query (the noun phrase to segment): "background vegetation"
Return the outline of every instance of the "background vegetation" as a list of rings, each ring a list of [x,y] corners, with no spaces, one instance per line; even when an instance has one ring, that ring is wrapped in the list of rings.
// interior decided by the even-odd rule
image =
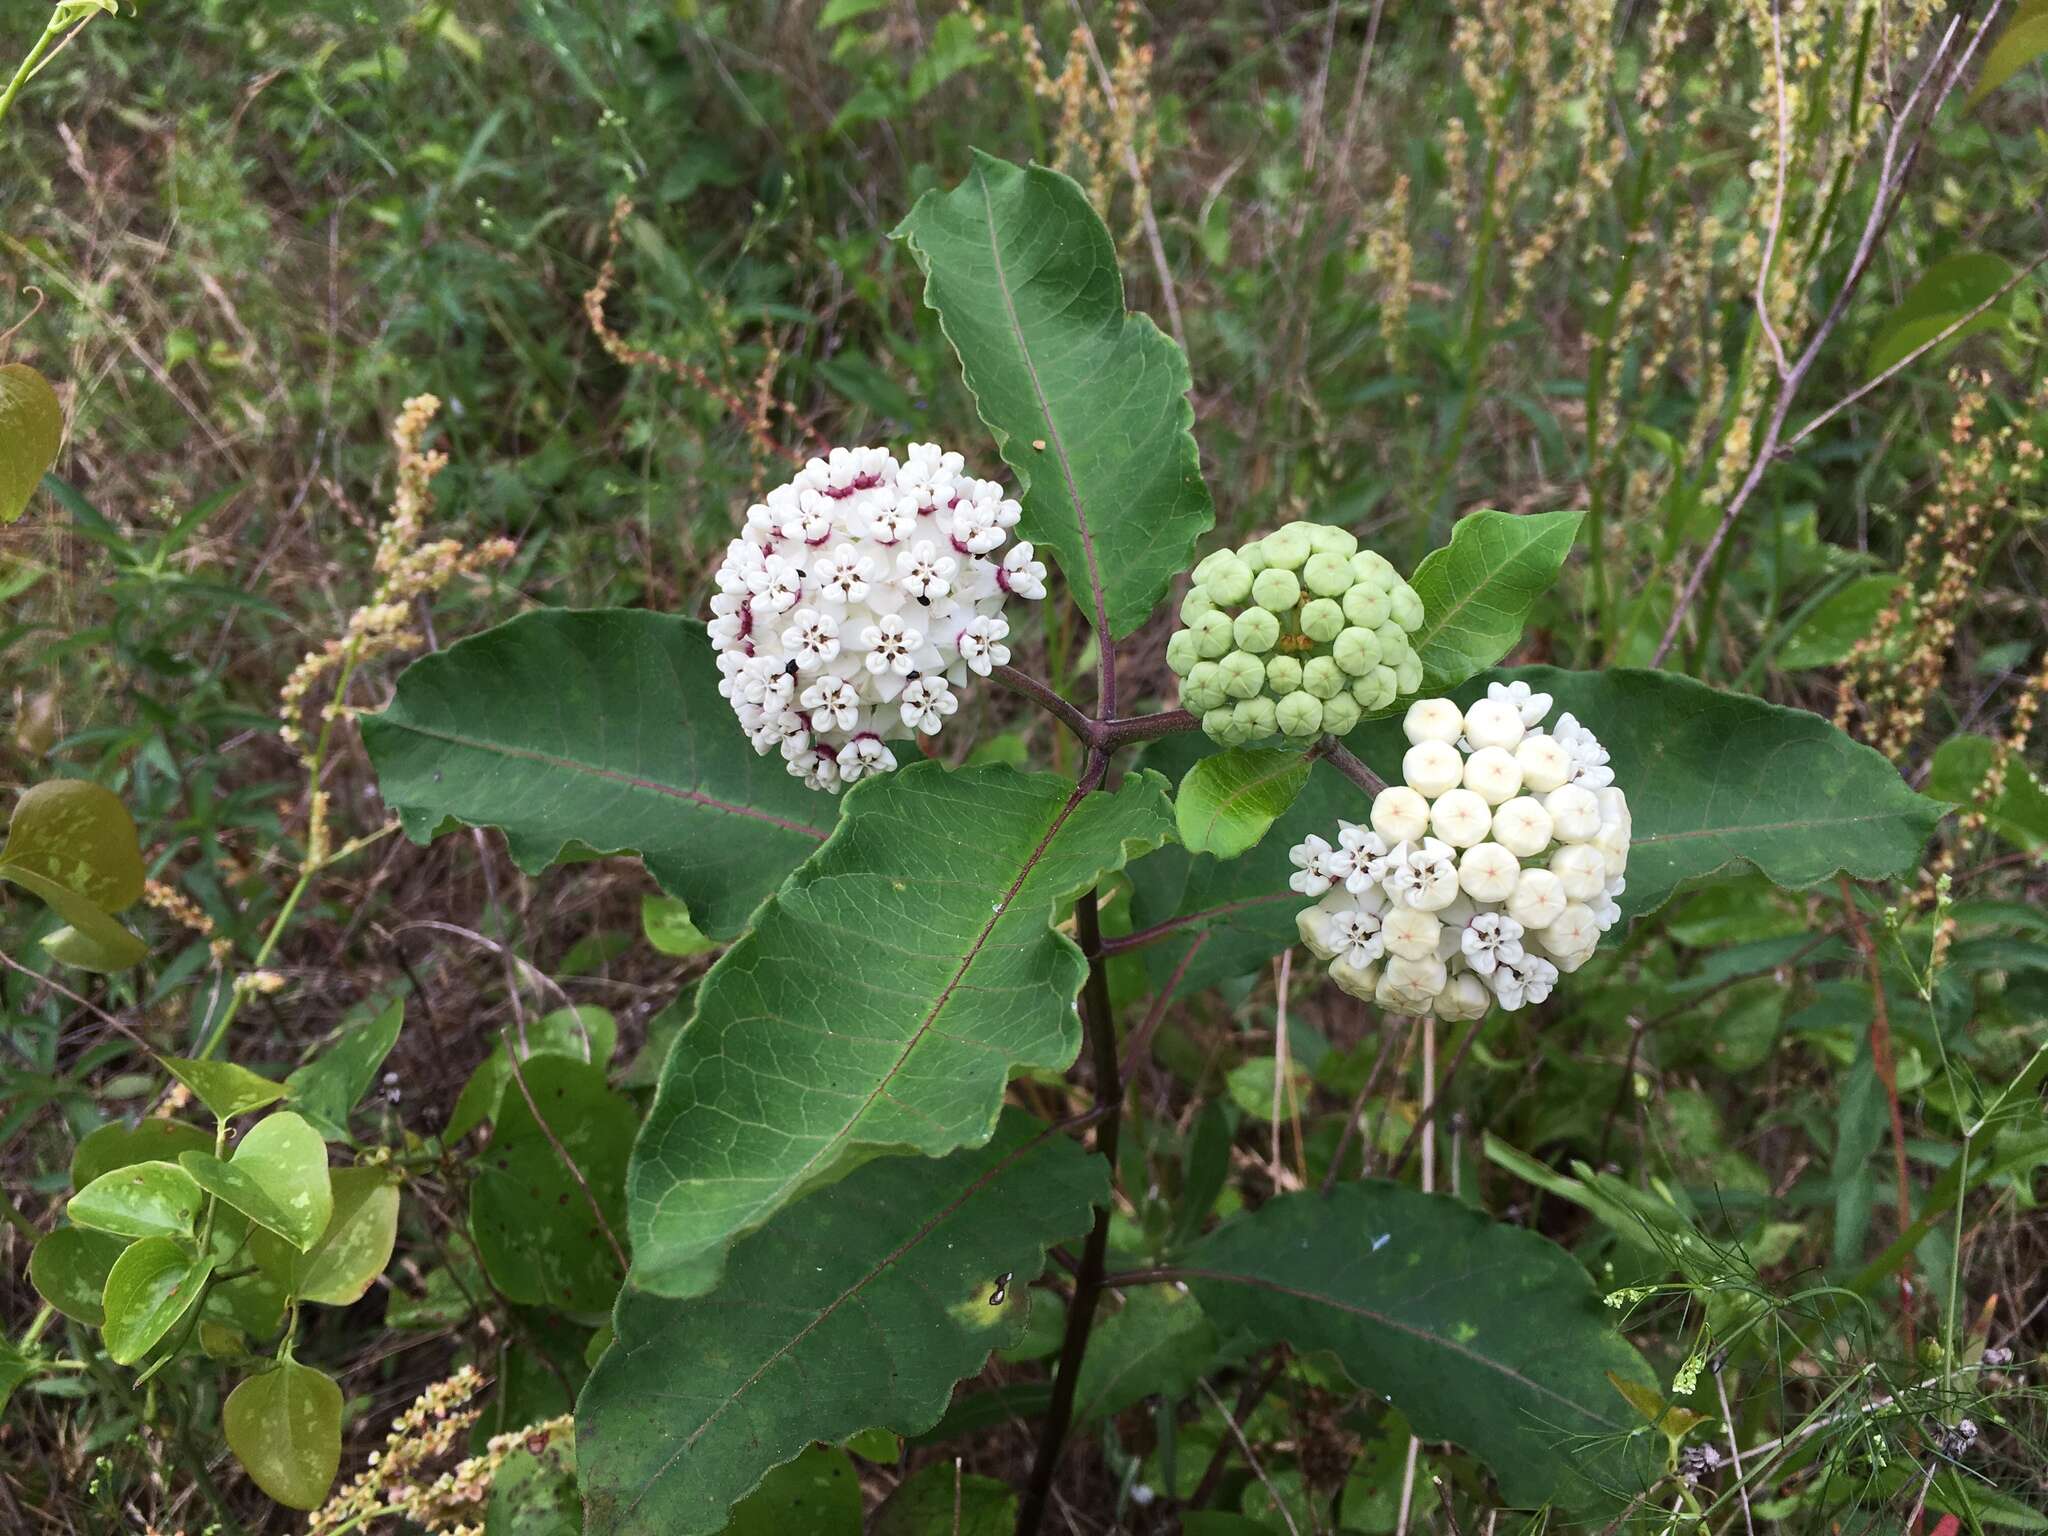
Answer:
[[[530,878],[483,832],[418,847],[393,835],[352,726],[321,730],[324,700],[380,706],[400,658],[538,605],[701,609],[737,509],[818,444],[932,437],[989,451],[894,227],[920,191],[959,179],[971,146],[1073,173],[1119,237],[1130,299],[1186,347],[1220,542],[1301,515],[1347,525],[1406,570],[1469,508],[1590,510],[1579,549],[1516,660],[1677,667],[1836,719],[1958,810],[1917,883],[1785,893],[1739,878],[1682,898],[1533,1013],[1491,1019],[1425,1067],[1420,1033],[1274,968],[1167,1010],[1126,1141],[1124,1240],[1355,1170],[1418,1178],[1563,1241],[1624,1305],[1628,1332],[1707,1431],[1698,1511],[1717,1529],[2048,1528],[2038,1360],[2048,1332],[2048,1132],[2039,1105],[2048,976],[2036,711],[2044,688],[2042,258],[2048,93],[2019,38],[2039,8],[1912,3],[1418,4],[800,4],[154,0],[65,40],[0,128],[0,350],[57,383],[69,424],[54,483],[0,539],[1,778],[96,778],[132,809],[148,860],[147,965],[108,980],[56,973],[30,941],[53,924],[34,901],[5,896],[0,1323],[10,1339],[72,1363],[23,1385],[0,1420],[0,1524],[24,1531],[295,1529],[223,1453],[217,1373],[193,1361],[134,1391],[28,1285],[28,1248],[60,1215],[74,1145],[103,1122],[161,1107],[154,1051],[188,1055],[229,1028],[235,1060],[279,1078],[402,998],[407,1022],[354,1129],[406,1170],[397,1256],[364,1300],[309,1321],[297,1349],[344,1383],[347,1477],[421,1391],[472,1364],[488,1379],[459,1448],[566,1413],[600,1319],[515,1300],[477,1264],[464,1214],[473,1165],[438,1143],[466,1081],[505,1037],[616,1042],[611,1083],[640,1099],[712,953],[630,864],[577,865]],[[1237,1512],[1273,1530],[1495,1529],[1483,1471],[1455,1454],[1411,1454],[1405,1421],[1310,1358],[1225,1360],[1222,1396],[1168,1349],[1141,1392],[1091,1426],[1067,1470],[1053,1529],[1170,1531],[1181,1507]],[[1032,1441],[1013,1389],[1041,1381],[1056,1332],[961,1390],[954,1445],[856,1445],[868,1505],[932,1462],[1016,1480]],[[395,591],[373,558],[398,482],[387,434],[407,398],[439,397],[431,445],[447,457],[421,537],[458,540],[431,581]],[[1070,744],[1011,696],[977,691],[944,748],[1057,762]],[[1087,630],[1072,604],[1051,604],[1020,659],[1085,694]],[[302,655],[375,632],[361,664],[292,690]],[[1130,646],[1126,706],[1172,694],[1156,645]],[[0,16],[13,55],[35,41],[40,7]],[[1788,1451],[1730,1480],[1728,1446]],[[1152,983],[1130,958],[1116,985],[1137,1000]],[[1057,1117],[1062,1085],[1018,1090]],[[1425,1069],[1442,1107],[1419,1132]]]

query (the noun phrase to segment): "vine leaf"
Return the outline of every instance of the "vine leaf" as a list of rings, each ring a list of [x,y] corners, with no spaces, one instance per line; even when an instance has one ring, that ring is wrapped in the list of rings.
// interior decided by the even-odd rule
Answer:
[[[388,1263],[395,1244],[399,1206],[398,1186],[386,1169],[367,1166],[330,1169],[333,1208],[330,1220],[314,1245],[304,1252],[264,1231],[251,1231],[251,1254],[280,1295],[329,1306],[348,1306],[363,1296]]]
[[[324,1373],[288,1359],[276,1367],[241,1382],[222,1406],[222,1426],[231,1449],[260,1488],[278,1503],[300,1510],[316,1509],[323,1502],[339,1468],[342,1401],[339,1386]]]
[[[289,1074],[284,1085],[300,1112],[329,1141],[346,1141],[348,1116],[372,1086],[379,1067],[395,1044],[403,1024],[403,999],[393,1001],[372,1018],[347,1030],[312,1060]]]
[[[21,518],[40,480],[56,461],[62,439],[63,417],[61,404],[53,388],[34,368],[19,363],[0,366],[0,527]]]
[[[835,801],[790,778],[780,757],[756,755],[722,696],[713,653],[701,623],[639,610],[545,611],[523,615],[416,662],[402,674],[390,707],[361,724],[384,796],[413,840],[424,843],[450,824],[498,827],[520,869],[535,873],[574,851],[637,853],[663,890],[684,901],[706,933],[730,938],[784,875],[826,839],[837,813]]]
[[[938,1159],[889,1158],[864,1164],[823,1196],[787,1211],[735,1247],[722,1284],[707,1295],[681,1302],[626,1289],[615,1313],[616,1338],[582,1391],[577,1410],[577,1441],[589,1536],[692,1536],[724,1530],[728,1509],[772,1469],[816,1441],[835,1443],[871,1426],[915,1434],[938,1422],[956,1382],[981,1370],[991,1350],[1014,1343],[1023,1330],[1028,1286],[1044,1269],[1046,1248],[1087,1229],[1092,1207],[1108,1199],[1107,1164],[1075,1143],[1010,1110],[986,1145]]]
[[[1627,1438],[1637,1419],[1608,1377],[1649,1384],[1649,1368],[1612,1326],[1581,1266],[1565,1251],[1533,1232],[1499,1225],[1456,1200],[1375,1181],[1340,1186],[1329,1195],[1285,1195],[1202,1239],[1175,1268],[1221,1331],[1333,1354],[1360,1388],[1388,1395],[1423,1439],[1456,1441],[1488,1464],[1509,1503],[1526,1508],[1553,1501],[1575,1510],[1625,1501],[1657,1473],[1644,1437]]]
[[[1482,696],[1489,681],[1520,679],[1555,698],[1553,714],[1569,710],[1609,747],[1617,782],[1628,794],[1634,826],[1622,911],[1631,919],[1650,913],[1684,890],[1749,865],[1783,887],[1811,886],[1844,871],[1859,879],[1885,878],[1915,868],[1942,807],[1908,788],[1890,762],[1814,715],[1719,691],[1671,673],[1624,669],[1588,673],[1535,667],[1488,672],[1449,692],[1462,705]],[[1195,935],[1206,936],[1181,982],[1188,991],[1252,970],[1297,940],[1294,914],[1308,902],[1288,889],[1288,850],[1311,832],[1330,837],[1340,819],[1364,821],[1370,799],[1326,764],[1318,763],[1302,793],[1256,848],[1228,862],[1170,847],[1133,865],[1133,928],[1185,921],[1188,933],[1149,946],[1146,964],[1163,981]],[[1406,743],[1397,718],[1358,727],[1346,746],[1386,776],[1397,771]],[[1178,778],[1215,749],[1195,732],[1153,743],[1142,760],[1147,767]]]
[[[105,1316],[102,1299],[110,1269],[126,1247],[125,1239],[75,1226],[61,1226],[43,1236],[32,1250],[29,1269],[31,1281],[38,1294],[62,1315],[94,1327],[104,1326]]]
[[[1085,794],[1065,778],[992,766],[952,771],[922,762],[856,786],[832,841],[793,875],[700,983],[695,1016],[673,1046],[635,1148],[627,1185],[635,1287],[670,1296],[699,1295],[716,1283],[727,1245],[803,1192],[882,1148],[935,1156],[985,1141],[994,1129],[1005,1085],[1015,1069],[1065,1070],[1081,1044],[1073,1003],[1086,970],[1079,948],[1050,922],[1068,900],[1171,834],[1171,809],[1157,775],[1132,773],[1115,792]]]
[[[51,908],[67,925],[44,938],[43,947],[58,960],[87,971],[116,971],[132,966],[146,954],[146,945],[112,916],[135,902],[143,893],[144,871],[134,822],[116,795],[99,785],[85,780],[53,779],[32,786],[18,798],[10,819],[6,843],[0,847],[0,878],[27,890]]]
[[[201,1295],[213,1262],[210,1257],[192,1255],[186,1242],[165,1234],[140,1238],[119,1255],[110,1268],[102,1298],[105,1317],[102,1338],[112,1361],[123,1366],[135,1364],[185,1316]]]
[[[1084,610],[1110,630],[1101,643],[1130,634],[1151,615],[1215,518],[1191,430],[1190,376],[1184,355],[1147,317],[1127,312],[1113,240],[1076,182],[1043,166],[1021,167],[976,152],[970,176],[950,191],[927,191],[896,230],[926,276],[925,298],[957,354],[977,408],[1020,485],[1021,537],[1050,548]]]
[[[289,1091],[287,1085],[274,1082],[234,1063],[177,1057],[159,1057],[161,1064],[222,1122],[263,1107],[285,1097]]]
[[[180,1165],[200,1187],[303,1252],[311,1249],[326,1230],[333,1212],[333,1196],[323,1137],[296,1113],[280,1112],[266,1116],[242,1137],[232,1159],[225,1162],[209,1152],[193,1151],[180,1154]]]
[[[191,1236],[201,1205],[201,1189],[188,1172],[173,1162],[139,1162],[103,1174],[71,1197],[65,1213],[75,1225],[128,1238],[156,1236]]]
[[[1198,760],[1182,779],[1174,801],[1179,842],[1191,853],[1207,853],[1223,859],[1234,858],[1257,844],[1303,789],[1310,775],[1311,759],[1301,750],[1236,748]]]
[[[1532,605],[1553,584],[1574,543],[1584,512],[1568,510],[1522,516],[1484,508],[1467,514],[1454,525],[1450,542],[1425,556],[1410,583],[1425,606],[1423,627],[1411,638],[1424,667],[1423,692],[1433,695],[1455,686],[1501,660],[1521,637]]]

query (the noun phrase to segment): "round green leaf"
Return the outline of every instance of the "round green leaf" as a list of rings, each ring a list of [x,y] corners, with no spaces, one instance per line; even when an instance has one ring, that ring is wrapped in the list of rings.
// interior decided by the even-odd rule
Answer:
[[[259,1226],[283,1236],[302,1252],[311,1248],[328,1227],[334,1205],[324,1139],[302,1117],[289,1111],[267,1115],[243,1137],[231,1162],[223,1162],[209,1153],[184,1153],[179,1162],[201,1187],[247,1216]]]
[[[543,1055],[557,1055],[606,1066],[616,1046],[617,1024],[611,1012],[591,1005],[557,1009],[528,1025],[523,1046],[515,1035],[499,1041],[469,1079],[457,1100],[442,1137],[453,1144],[485,1121],[495,1121],[511,1078],[508,1044],[521,1050],[521,1061]]]
[[[102,1326],[105,1319],[102,1298],[109,1273],[128,1244],[120,1237],[73,1226],[63,1226],[41,1237],[30,1256],[30,1279],[38,1294],[60,1313],[72,1320],[95,1327]]]
[[[117,796],[98,784],[83,780],[53,779],[30,787],[15,804],[5,845],[0,848],[0,874],[28,873],[61,887],[103,913],[119,912],[142,896],[144,871],[134,822]]]
[[[231,1063],[166,1056],[158,1059],[181,1082],[221,1121],[272,1104],[286,1095],[286,1087]]]
[[[63,424],[62,405],[50,384],[34,369],[18,363],[0,367],[0,526],[16,521],[24,512],[39,480],[53,466],[61,445]]]
[[[399,1201],[398,1189],[383,1169],[360,1167],[329,1170],[334,1214],[312,1249],[302,1253],[266,1232],[251,1233],[251,1251],[267,1274],[286,1291],[304,1301],[343,1307],[361,1298],[388,1264],[395,1242]]]
[[[153,1117],[132,1126],[118,1121],[100,1127],[83,1138],[74,1151],[69,1171],[74,1189],[82,1189],[106,1172],[136,1163],[151,1161],[174,1162],[183,1151],[212,1149],[214,1135],[184,1122]]]
[[[187,1246],[168,1236],[144,1237],[132,1244],[114,1261],[101,1299],[104,1312],[103,1339],[110,1357],[119,1365],[134,1365],[182,1319],[201,1295],[211,1261],[192,1255]]]
[[[157,1236],[191,1236],[201,1203],[201,1189],[188,1172],[174,1162],[147,1162],[128,1165],[100,1176],[70,1199],[66,1212],[73,1224],[130,1238]]]
[[[1192,852],[1231,858],[1258,844],[1275,820],[1282,816],[1307,782],[1312,764],[1305,752],[1282,749],[1233,748],[1198,761],[1181,782],[1175,798],[1176,825],[1182,845]]]
[[[241,1383],[222,1406],[222,1423],[229,1445],[257,1485],[276,1502],[300,1510],[316,1509],[325,1499],[339,1468],[342,1398],[338,1384],[321,1372],[288,1359],[275,1368]]]

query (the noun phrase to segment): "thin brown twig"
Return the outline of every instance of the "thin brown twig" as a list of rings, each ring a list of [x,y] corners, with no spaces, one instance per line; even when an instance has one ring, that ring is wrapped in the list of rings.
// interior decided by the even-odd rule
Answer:
[[[1892,1133],[1896,1182],[1896,1214],[1901,1234],[1912,1226],[1909,1177],[1905,1149],[1905,1136],[1880,959],[1865,924],[1848,875],[1839,876],[1839,884],[1854,942],[1863,957],[1872,993],[1872,1014],[1868,1034],[1874,1069],[1886,1094]],[[1916,1354],[1915,1327],[1910,1279],[1910,1254],[1901,1259],[1898,1277],[1902,1318],[1909,1359]]]

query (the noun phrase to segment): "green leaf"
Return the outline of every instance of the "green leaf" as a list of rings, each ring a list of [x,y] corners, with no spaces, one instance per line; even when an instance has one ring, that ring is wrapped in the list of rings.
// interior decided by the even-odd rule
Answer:
[[[1873,339],[1865,364],[1866,376],[1876,378],[1991,299],[2013,277],[2013,267],[2003,258],[1984,251],[1954,255],[1929,267],[1912,286]],[[1961,327],[1944,344],[1945,349],[1964,337],[2002,324],[2002,304],[1996,304]]]
[[[186,1150],[211,1150],[215,1136],[185,1122],[150,1116],[132,1127],[118,1120],[102,1126],[87,1135],[74,1150],[69,1172],[74,1189],[82,1189],[106,1172],[135,1163],[153,1161],[173,1162]]]
[[[1953,804],[1978,808],[2003,835],[2021,847],[2037,848],[2048,844],[2048,795],[2026,761],[2017,754],[2008,754],[2000,793],[1986,804],[1979,804],[1984,784],[1997,762],[2001,747],[1986,737],[1962,734],[1945,742],[1935,751],[1927,783],[1927,792],[1936,799]]]
[[[1155,1394],[1173,1402],[1190,1393],[1216,1355],[1218,1341],[1215,1329],[1190,1295],[1167,1287],[1133,1288],[1121,1310],[1096,1323],[1076,1389],[1075,1412],[1077,1424],[1111,1417]]]
[[[7,1340],[0,1338],[0,1415],[4,1415],[7,1404],[14,1390],[37,1374],[40,1368]],[[857,1525],[854,1536],[858,1536]]]
[[[39,1238],[30,1256],[30,1280],[39,1295],[65,1317],[97,1328],[105,1321],[102,1297],[112,1266],[127,1246],[125,1239],[74,1226],[62,1226]]]
[[[1081,1044],[1073,1002],[1086,970],[1079,948],[1050,925],[1067,900],[1170,835],[1171,811],[1157,775],[1132,773],[1115,792],[1086,794],[1063,778],[994,766],[950,772],[928,761],[862,783],[849,793],[834,839],[790,878],[700,984],[695,1018],[669,1051],[655,1100],[636,1144],[628,1185],[635,1286],[669,1296],[699,1295],[715,1284],[727,1245],[795,1197],[874,1149],[907,1149],[934,1156],[984,1141],[994,1128],[1007,1081],[1019,1069],[1065,1070]]]
[[[521,1062],[545,1055],[556,1055],[605,1067],[616,1045],[617,1023],[607,1010],[587,1005],[556,1010],[527,1025]],[[495,1121],[511,1078],[508,1040],[501,1039],[465,1084],[442,1137],[451,1144],[487,1121]],[[509,1037],[511,1048],[521,1048],[517,1034]]]
[[[703,931],[724,939],[738,932],[762,897],[826,838],[839,809],[832,797],[804,789],[776,755],[757,756],[717,688],[719,676],[702,624],[639,610],[532,612],[417,661],[402,674],[390,708],[360,722],[385,798],[413,840],[426,843],[449,821],[500,828],[518,867],[532,874],[559,860],[573,843],[606,853],[634,851],[666,892],[686,902]]]
[[[956,1461],[948,1459],[928,1464],[902,1484],[876,1509],[869,1536],[1013,1536],[1017,1517],[1017,1496],[1008,1485],[994,1478],[963,1472]]]
[[[939,1420],[956,1382],[980,1370],[992,1349],[1014,1342],[1022,1328],[1025,1288],[1044,1270],[1046,1247],[1086,1230],[1093,1206],[1108,1199],[1106,1163],[1016,1112],[1006,1113],[989,1144],[940,1159],[890,1158],[867,1163],[822,1196],[786,1212],[734,1248],[723,1284],[707,1296],[677,1302],[627,1288],[615,1312],[616,1340],[594,1371],[578,1403],[578,1441],[589,1536],[689,1536],[722,1530],[728,1509],[771,1469],[816,1441],[835,1442],[876,1425],[914,1434]]]
[[[1298,750],[1235,748],[1199,760],[1181,781],[1174,801],[1178,839],[1189,852],[1233,858],[1255,846],[1298,795],[1309,779],[1311,759]]]
[[[249,1245],[256,1260],[283,1291],[304,1301],[333,1306],[347,1306],[360,1299],[383,1271],[394,1249],[399,1208],[399,1190],[386,1171],[375,1166],[329,1169],[333,1208],[332,1216],[316,1243],[304,1253],[264,1231],[252,1232]]]
[[[169,1072],[189,1089],[217,1119],[224,1121],[266,1106],[287,1096],[288,1088],[232,1063],[166,1056],[158,1058]]]
[[[21,518],[41,478],[54,465],[62,442],[63,420],[62,406],[53,388],[36,370],[23,363],[0,366],[0,527]]]
[[[507,1454],[492,1482],[490,1503],[484,1528],[485,1536],[580,1536],[582,1529],[582,1503],[576,1479],[573,1435],[559,1432],[552,1434],[538,1456],[523,1446]]]
[[[1880,614],[1890,605],[1900,588],[1899,578],[1890,574],[1871,574],[1854,579],[1816,605],[1786,637],[1773,659],[1783,670],[1800,670],[1834,665],[1846,658],[1857,643],[1872,632]]]
[[[260,1227],[281,1235],[302,1252],[310,1249],[326,1230],[334,1210],[324,1139],[302,1116],[286,1111],[267,1115],[243,1136],[231,1161],[224,1162],[209,1152],[186,1152],[180,1158],[181,1167],[208,1193],[245,1214]]]
[[[679,958],[686,958],[719,948],[718,942],[703,934],[692,920],[687,905],[674,898],[643,896],[641,908],[643,930],[651,945],[660,953]]]
[[[65,1213],[74,1225],[131,1238],[158,1236],[192,1236],[201,1204],[201,1188],[187,1172],[175,1163],[143,1161],[104,1174],[71,1197]]]
[[[608,1089],[603,1069],[554,1054],[531,1058],[521,1068],[527,1092],[522,1095],[516,1082],[505,1092],[490,1145],[479,1157],[470,1192],[470,1221],[480,1257],[493,1282],[510,1300],[588,1314],[608,1308],[623,1278],[591,1205],[592,1196],[615,1238],[624,1243],[624,1178],[633,1135],[634,1105],[624,1096]],[[575,1164],[574,1172],[563,1160],[563,1151]]]
[[[0,847],[0,880],[11,881],[43,901],[69,925],[44,939],[44,948],[62,962],[98,972],[123,969],[142,959],[147,947],[112,916],[140,897],[145,876],[133,820],[113,792],[88,781],[56,778],[24,791],[14,808],[5,845]]]
[[[1450,542],[1425,557],[1409,582],[1424,604],[1424,623],[1411,639],[1424,667],[1423,694],[1434,695],[1456,686],[1499,661],[1521,638],[1530,608],[1554,583],[1572,547],[1585,513],[1571,510],[1519,516],[1483,508],[1467,514],[1454,525]]]
[[[809,1536],[861,1536],[863,1507],[858,1477],[848,1456],[841,1450],[815,1445],[793,1461],[770,1471],[759,1487],[735,1507],[721,1536],[786,1536],[794,1531]]]
[[[1104,616],[1111,639],[1131,635],[1153,612],[1215,518],[1191,432],[1190,377],[1184,355],[1147,317],[1127,313],[1114,244],[1079,185],[1046,167],[1021,168],[976,152],[970,176],[950,192],[927,191],[897,230],[926,276],[925,302],[936,312],[983,420],[1022,487],[1020,537],[1051,549],[1085,613]]]
[[[212,1260],[191,1254],[186,1245],[169,1236],[151,1236],[132,1243],[112,1264],[101,1300],[105,1318],[102,1338],[111,1360],[120,1365],[134,1365],[178,1323],[200,1297]]]
[[[288,1075],[284,1086],[301,1113],[328,1140],[346,1140],[349,1115],[374,1083],[379,1068],[395,1044],[403,1025],[403,999],[393,1001],[372,1020],[352,1028],[310,1062]]]
[[[288,1359],[276,1367],[240,1383],[222,1406],[222,1424],[229,1446],[261,1490],[278,1503],[299,1510],[317,1509],[325,1500],[340,1465],[342,1396],[338,1385],[324,1373]]]
[[[1986,54],[1983,68],[1967,105],[1973,108],[2024,68],[2048,52],[2048,0],[2023,0]]]
[[[1337,1187],[1330,1195],[1286,1195],[1219,1229],[1192,1249],[1178,1270],[1218,1329],[1335,1355],[1358,1387],[1390,1396],[1422,1439],[1456,1441],[1491,1467],[1509,1504],[1527,1508],[1554,1501],[1575,1510],[1626,1500],[1656,1474],[1642,1436],[1622,1443],[1635,1418],[1607,1378],[1653,1381],[1645,1364],[1613,1327],[1582,1267],[1570,1255],[1535,1233],[1495,1224],[1459,1201],[1374,1181]]]

